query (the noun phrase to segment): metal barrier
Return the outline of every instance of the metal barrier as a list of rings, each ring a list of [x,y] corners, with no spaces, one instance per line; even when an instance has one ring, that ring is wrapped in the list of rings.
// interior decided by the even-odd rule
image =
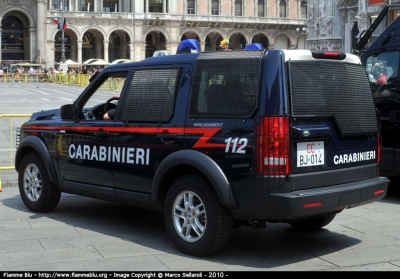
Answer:
[[[15,168],[15,161],[13,164],[13,149],[15,149],[16,148],[15,143],[16,143],[13,137],[14,130],[13,129],[13,122],[14,118],[20,118],[22,123],[18,126],[21,126],[24,121],[24,117],[29,117],[32,115],[30,114],[3,114],[1,115],[0,116],[0,120],[4,118],[10,118],[10,122],[9,126],[10,132],[10,136],[9,140],[10,146],[9,144],[10,152],[10,164],[7,166],[0,166],[0,193],[2,190],[2,182],[1,177],[2,171],[7,170],[14,170]]]
[[[15,73],[10,73],[3,75],[2,82],[32,82],[51,83],[71,85],[86,87],[89,83],[91,75],[87,74],[70,74],[70,73],[62,75],[48,72],[48,73],[33,74],[25,73],[21,74]],[[103,84],[103,89],[116,91],[120,92],[124,83],[124,79],[118,78],[109,80],[107,84]]]

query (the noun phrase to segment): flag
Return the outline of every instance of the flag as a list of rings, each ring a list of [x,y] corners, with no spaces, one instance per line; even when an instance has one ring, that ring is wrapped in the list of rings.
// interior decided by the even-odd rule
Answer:
[[[63,29],[66,29],[67,27],[66,20],[64,17]]]
[[[58,30],[61,30],[62,26],[62,23],[60,22],[58,22],[58,28],[57,26]]]
[[[53,21],[53,23],[58,24],[59,23],[58,18],[54,18]]]

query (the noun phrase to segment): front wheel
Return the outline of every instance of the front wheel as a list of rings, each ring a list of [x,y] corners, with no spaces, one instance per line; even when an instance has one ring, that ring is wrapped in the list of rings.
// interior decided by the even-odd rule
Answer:
[[[232,217],[228,209],[222,206],[214,190],[208,181],[198,175],[190,174],[178,178],[172,185],[166,196],[165,209],[165,222],[167,230],[174,244],[184,253],[196,256],[205,256],[216,252],[224,247],[228,241],[232,230]]]
[[[23,159],[19,168],[18,178],[20,195],[26,207],[32,211],[37,212],[46,212],[50,211],[56,207],[60,199],[61,193],[51,181],[45,165],[37,152],[29,152]]]
[[[316,218],[308,219],[290,223],[289,224],[298,229],[305,230],[316,230],[321,228],[327,225],[335,218],[336,214],[337,213],[333,213],[325,216]]]

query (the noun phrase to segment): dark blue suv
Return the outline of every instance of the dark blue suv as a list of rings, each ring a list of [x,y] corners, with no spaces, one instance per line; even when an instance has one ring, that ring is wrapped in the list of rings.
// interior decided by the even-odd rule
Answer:
[[[233,227],[241,225],[265,228],[267,222],[284,222],[300,229],[318,229],[330,223],[337,214],[346,209],[377,201],[386,195],[388,180],[378,176],[380,142],[378,121],[366,73],[357,56],[343,53],[296,50],[251,50],[169,55],[110,66],[96,76],[73,103],[54,110],[34,113],[29,121],[22,125],[16,157],[16,169],[19,173],[19,185],[22,199],[29,209],[38,212],[46,212],[56,208],[62,191],[116,202],[164,210],[165,224],[172,240],[181,251],[193,255],[202,256],[216,252],[226,244]],[[104,114],[113,111],[113,119],[104,119]]]

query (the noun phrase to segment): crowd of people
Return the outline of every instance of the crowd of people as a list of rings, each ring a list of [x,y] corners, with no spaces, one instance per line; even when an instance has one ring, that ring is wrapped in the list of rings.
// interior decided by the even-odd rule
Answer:
[[[70,76],[73,81],[77,74],[94,75],[97,71],[101,71],[103,69],[98,69],[94,67],[87,67],[85,66],[73,68],[69,68],[65,71],[57,67],[44,68],[34,67],[33,66],[29,68],[27,67],[18,67],[12,68],[6,67],[0,68],[0,78],[2,78],[4,83],[8,78],[13,82],[18,82],[25,77],[36,78],[41,82],[56,82],[58,77],[59,78],[64,81],[67,74]]]

